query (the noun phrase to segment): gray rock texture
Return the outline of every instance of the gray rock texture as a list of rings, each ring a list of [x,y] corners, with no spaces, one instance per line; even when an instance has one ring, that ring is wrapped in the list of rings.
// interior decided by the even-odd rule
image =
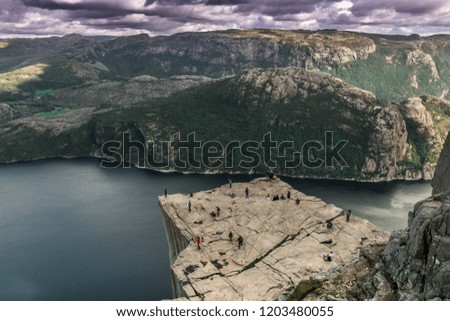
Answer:
[[[449,166],[450,144],[450,138],[448,138],[438,162],[435,178],[433,180],[433,196],[417,203],[414,208],[408,215],[408,226],[405,230],[393,231],[387,244],[376,244],[363,247],[360,252],[360,257],[342,270],[329,274],[317,289],[306,295],[305,299],[310,300],[444,300],[450,300],[450,170]]]
[[[439,299],[446,300],[450,299],[450,202],[449,193],[439,195],[416,204],[414,211],[409,214],[409,229],[393,233],[382,255],[382,264],[379,270],[390,282],[391,291],[395,292],[400,300],[430,300]],[[384,295],[377,294],[377,299],[385,299]]]
[[[170,246],[170,257],[172,265],[173,285],[175,297],[185,297],[191,300],[277,300],[285,298],[299,282],[338,269],[357,258],[361,247],[386,241],[389,235],[366,220],[354,216],[349,223],[342,214],[342,210],[317,198],[299,192],[280,180],[257,179],[247,183],[233,184],[231,189],[228,184],[213,190],[196,193],[192,196],[179,194],[159,197]],[[266,198],[267,194],[272,196],[276,194],[286,196],[289,190],[292,198],[275,201]],[[331,251],[336,255],[331,263],[322,258]],[[245,240],[240,250],[236,241],[240,235]],[[194,241],[196,236],[202,237],[199,251]],[[330,230],[326,226],[326,220],[333,219],[334,225]],[[228,237],[230,230],[234,235],[231,243]],[[245,197],[245,188],[249,188],[249,198]],[[192,203],[192,211],[188,210],[188,201]],[[332,239],[331,245],[323,242]],[[218,217],[216,206],[221,209]],[[294,202],[298,197],[300,204]]]
[[[450,190],[450,132],[446,140],[444,147],[438,161],[438,163],[434,177],[432,181],[433,191],[433,196]]]
[[[16,113],[16,111],[10,106],[8,104],[0,103],[0,121],[3,120],[8,120],[13,119]]]
[[[408,228],[402,231],[393,232],[382,255],[382,261],[377,270],[390,282],[391,294],[395,293],[399,300],[434,300],[439,299],[450,300],[450,160],[450,140],[449,136],[439,159],[435,176],[433,180],[433,196],[416,204],[415,208],[408,216]],[[379,287],[375,299],[386,299],[386,290]]]

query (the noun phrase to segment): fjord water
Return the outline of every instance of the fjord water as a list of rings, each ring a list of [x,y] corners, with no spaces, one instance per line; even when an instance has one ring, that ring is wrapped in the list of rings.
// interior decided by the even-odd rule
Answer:
[[[169,193],[188,193],[212,188],[227,183],[228,175],[195,175],[165,174],[136,169],[102,169],[97,160],[84,159],[80,160],[52,160],[0,166],[0,300],[156,300],[171,298],[168,248],[160,211],[156,199],[167,185]],[[431,189],[428,182],[401,182],[377,184],[292,179],[287,177],[286,181],[306,194],[314,195],[345,209],[350,208],[357,215],[362,216],[389,231],[406,226],[408,212],[416,202],[430,195]],[[231,177],[234,182],[250,180],[256,176],[239,175]]]

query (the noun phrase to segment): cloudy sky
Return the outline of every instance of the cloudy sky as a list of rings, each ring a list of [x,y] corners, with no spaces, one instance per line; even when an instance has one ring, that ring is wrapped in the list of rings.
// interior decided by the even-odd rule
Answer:
[[[450,0],[228,0],[0,0],[0,37],[64,35],[70,33],[78,33],[86,35],[125,35],[145,32],[151,35],[166,34],[190,31],[204,31],[235,28],[244,29],[257,28],[304,29],[315,30],[329,28],[377,33],[406,34],[417,33],[424,35],[439,33],[450,33]]]

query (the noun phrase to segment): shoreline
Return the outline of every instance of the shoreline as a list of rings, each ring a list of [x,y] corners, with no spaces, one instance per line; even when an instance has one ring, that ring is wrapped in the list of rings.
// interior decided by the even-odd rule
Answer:
[[[338,178],[322,176],[300,176],[281,174],[274,174],[281,179],[297,179],[321,181],[351,182],[365,184],[393,183],[402,182],[431,182],[432,178],[428,180],[423,178],[417,179],[396,178],[390,179],[385,179],[365,180],[354,178]],[[133,163],[129,163],[130,167],[125,167],[121,166],[117,167],[126,169],[132,167],[137,169],[151,171],[156,173],[169,174],[194,175],[252,175],[266,177],[265,173],[237,171],[204,171],[200,172],[184,171],[180,171],[173,169],[164,170],[139,166]],[[43,161],[60,160],[69,160],[86,159],[97,160],[101,161],[106,159],[95,155],[89,155],[87,156],[59,156],[38,158],[27,160],[15,160],[7,162],[0,162],[0,166],[5,165],[23,164]],[[107,168],[101,167],[105,169],[117,169],[115,168]]]

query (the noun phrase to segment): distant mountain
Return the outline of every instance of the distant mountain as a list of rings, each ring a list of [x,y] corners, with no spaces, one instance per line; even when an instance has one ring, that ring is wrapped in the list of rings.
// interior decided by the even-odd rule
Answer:
[[[445,136],[450,129],[450,102],[445,99],[449,97],[450,36],[385,36],[332,31],[231,30],[202,33],[187,33],[164,37],[141,35],[126,37],[84,37],[79,35],[34,39],[12,39],[0,41],[0,162],[8,162],[53,157],[101,156],[101,144],[112,139],[120,140],[124,131],[130,131],[135,139],[145,143],[149,140],[163,140],[178,132],[184,135],[194,132],[201,141],[216,140],[224,144],[234,140],[260,140],[269,131],[277,141],[295,141],[297,149],[308,141],[323,141],[325,131],[334,131],[336,140],[349,140],[343,155],[349,166],[341,167],[337,165],[319,168],[274,166],[277,172],[294,176],[354,179],[369,181],[431,178]],[[249,171],[236,166],[231,168],[215,168],[216,171]],[[254,170],[264,172],[266,165],[254,164]],[[132,162],[143,166],[141,157],[133,156]],[[183,171],[207,171],[207,168],[188,168]]]
[[[33,64],[44,63],[49,65],[49,75],[44,74],[40,83],[35,84],[35,88],[46,89],[52,85],[46,82],[62,73],[75,79],[65,84],[78,84],[82,82],[75,69],[67,72],[68,68],[87,68],[98,73],[100,78],[127,78],[145,74],[157,77],[167,77],[175,75],[198,75],[216,78],[235,74],[250,68],[296,67],[327,72],[363,89],[371,91],[381,100],[402,100],[409,96],[428,94],[443,98],[450,98],[448,89],[450,84],[450,36],[440,35],[427,37],[411,36],[391,36],[332,31],[290,31],[257,29],[244,31],[234,30],[199,33],[186,33],[169,36],[150,37],[146,34],[111,39],[110,37],[99,38],[70,35],[61,38],[19,39],[7,40],[7,46],[0,50],[0,72],[10,71]],[[92,75],[88,75],[85,81],[92,80]]]

